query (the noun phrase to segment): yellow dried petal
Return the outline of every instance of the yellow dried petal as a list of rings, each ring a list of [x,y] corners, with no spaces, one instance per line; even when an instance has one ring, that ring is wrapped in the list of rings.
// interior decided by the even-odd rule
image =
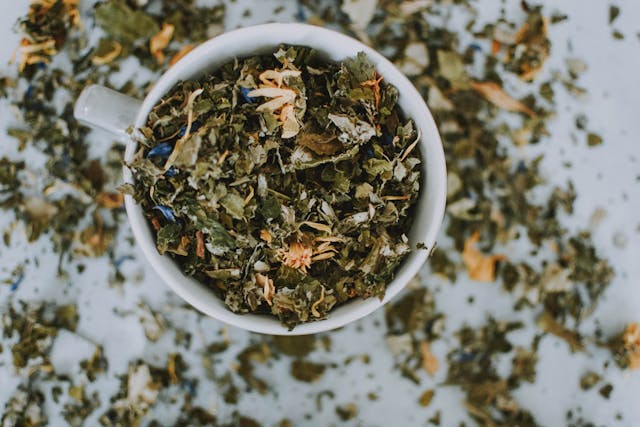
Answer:
[[[258,106],[256,110],[260,112],[274,112],[285,106],[287,104],[293,103],[296,97],[296,92],[291,89],[272,87],[264,87],[252,90],[246,95],[250,97],[261,97],[274,98],[271,100]]]
[[[282,86],[284,78],[289,77],[297,77],[301,75],[301,72],[298,70],[267,70],[258,75],[261,82],[268,86],[274,85],[274,84],[278,87]]]
[[[273,280],[267,276],[256,272],[255,279],[256,277],[256,283],[263,288],[264,298],[271,307],[273,297],[275,294],[275,288]]]
[[[300,125],[295,115],[294,106],[290,104],[288,104],[283,107],[280,117],[280,121],[282,122],[282,134],[281,136],[283,139],[295,137],[299,133],[300,129]]]

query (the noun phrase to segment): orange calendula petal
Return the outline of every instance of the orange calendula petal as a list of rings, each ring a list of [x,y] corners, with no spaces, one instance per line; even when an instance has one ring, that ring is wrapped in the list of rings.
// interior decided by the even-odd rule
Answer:
[[[186,45],[182,48],[171,58],[169,62],[169,66],[172,66],[188,53],[196,46],[192,44],[187,44],[189,45]]]
[[[497,40],[494,39],[492,42],[492,53],[494,56],[498,54],[500,52],[501,48],[501,43]]]
[[[383,76],[377,77],[377,72],[375,71],[372,79],[366,81],[361,83],[362,86],[366,86],[370,87],[373,91],[374,95],[374,100],[377,109],[379,107],[380,99],[380,83],[383,79]]]
[[[477,231],[465,241],[462,258],[469,276],[472,280],[486,282],[491,282],[495,280],[495,263],[499,260],[505,259],[505,256],[500,254],[487,256],[477,249],[477,244],[480,238],[480,233]]]
[[[640,324],[636,322],[632,322],[627,326],[623,335],[623,339],[625,348],[629,353],[629,369],[635,370],[640,368]]]
[[[534,111],[521,102],[513,98],[505,92],[501,86],[493,82],[472,82],[470,86],[488,101],[500,108],[508,111],[524,113],[532,117],[536,115]]]
[[[289,250],[281,249],[278,250],[278,254],[285,266],[295,269],[298,269],[305,273],[306,273],[307,268],[311,267],[313,252],[312,248],[299,242],[294,242],[289,245]]]
[[[196,232],[196,256],[202,259],[206,258],[205,257],[205,246],[203,232],[199,230],[199,231]]]
[[[270,244],[273,239],[272,235],[271,234],[268,230],[264,229],[263,228],[260,232],[260,238],[264,241]]]
[[[422,360],[422,366],[424,370],[428,373],[433,376],[437,372],[439,368],[439,362],[435,355],[434,356],[430,349],[430,344],[427,340],[420,343],[420,352]]]
[[[123,205],[124,197],[122,193],[116,193],[100,192],[96,197],[96,203],[100,206],[109,209],[114,209],[119,208]]]
[[[172,24],[163,23],[162,28],[159,32],[152,37],[150,41],[150,52],[155,58],[158,63],[164,63],[165,57],[163,51],[169,44],[173,36],[175,28]]]

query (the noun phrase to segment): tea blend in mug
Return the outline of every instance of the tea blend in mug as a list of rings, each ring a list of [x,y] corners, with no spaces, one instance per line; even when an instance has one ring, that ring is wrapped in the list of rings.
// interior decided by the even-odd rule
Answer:
[[[382,297],[397,268],[412,249],[407,237],[411,224],[412,210],[420,191],[420,137],[412,121],[404,117],[397,104],[397,89],[387,83],[363,53],[338,63],[325,60],[310,47],[279,46],[273,53],[238,59],[197,80],[180,82],[153,108],[139,136],[140,150],[128,165],[134,176],[133,192],[155,232],[158,252],[170,254],[183,272],[210,286],[233,312],[273,314],[290,328],[299,323],[325,318],[332,308],[355,298]]]

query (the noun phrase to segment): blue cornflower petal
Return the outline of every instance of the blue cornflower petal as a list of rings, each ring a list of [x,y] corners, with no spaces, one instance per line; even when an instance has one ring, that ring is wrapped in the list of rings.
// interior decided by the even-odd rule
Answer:
[[[369,144],[368,144],[364,146],[363,154],[366,159],[369,159],[374,157],[374,152],[372,146]]]
[[[168,207],[160,205],[155,205],[152,209],[160,211],[165,218],[167,220],[171,222],[176,222],[177,220],[175,215],[172,209]]]
[[[24,99],[27,100],[32,96],[34,88],[33,89],[33,85],[29,85],[24,95]]]
[[[182,384],[182,387],[191,395],[195,395],[196,391],[196,383],[197,382],[192,379],[185,379]]]
[[[122,264],[126,261],[136,259],[132,256],[130,255],[126,255],[119,258],[114,261],[114,266],[115,264],[116,269],[119,269]]]
[[[198,130],[199,126],[200,128],[200,123],[197,121],[196,121],[192,123],[192,125],[190,131],[191,134]],[[180,138],[184,136],[186,132],[187,127],[185,124],[180,130],[176,136],[178,138]]]
[[[173,146],[167,142],[163,142],[153,147],[147,154],[147,158],[156,157],[167,159],[170,155],[173,150]]]
[[[476,356],[476,352],[469,352],[459,351],[455,356],[458,361],[462,363],[466,363],[470,362],[474,360]]]
[[[481,46],[479,44],[475,43],[472,43],[468,46],[473,50],[478,52],[482,52],[483,50]]]
[[[248,93],[252,91],[252,89],[244,87],[240,87],[240,90],[243,98],[247,103],[251,104],[254,102],[254,98],[249,96],[248,97]]]
[[[390,133],[385,131],[382,136],[382,140],[381,142],[385,145],[391,145],[393,141],[393,137]]]
[[[21,283],[23,282],[24,278],[24,273],[21,272],[17,278],[13,281],[10,287],[10,290],[13,291],[17,290]]]
[[[301,22],[306,22],[306,18],[304,8],[301,2],[299,1],[298,1],[296,14],[295,15],[296,19]]]
[[[165,172],[165,176],[168,177],[172,177],[178,174],[178,170],[174,167],[172,166]]]

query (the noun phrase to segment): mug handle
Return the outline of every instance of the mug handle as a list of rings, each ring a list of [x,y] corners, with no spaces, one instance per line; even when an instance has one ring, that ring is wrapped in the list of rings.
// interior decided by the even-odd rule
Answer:
[[[134,124],[135,119],[142,105],[142,101],[103,86],[97,85],[90,85],[83,89],[75,104],[74,111],[74,117],[83,124],[103,129],[120,137],[128,137],[127,129]]]

